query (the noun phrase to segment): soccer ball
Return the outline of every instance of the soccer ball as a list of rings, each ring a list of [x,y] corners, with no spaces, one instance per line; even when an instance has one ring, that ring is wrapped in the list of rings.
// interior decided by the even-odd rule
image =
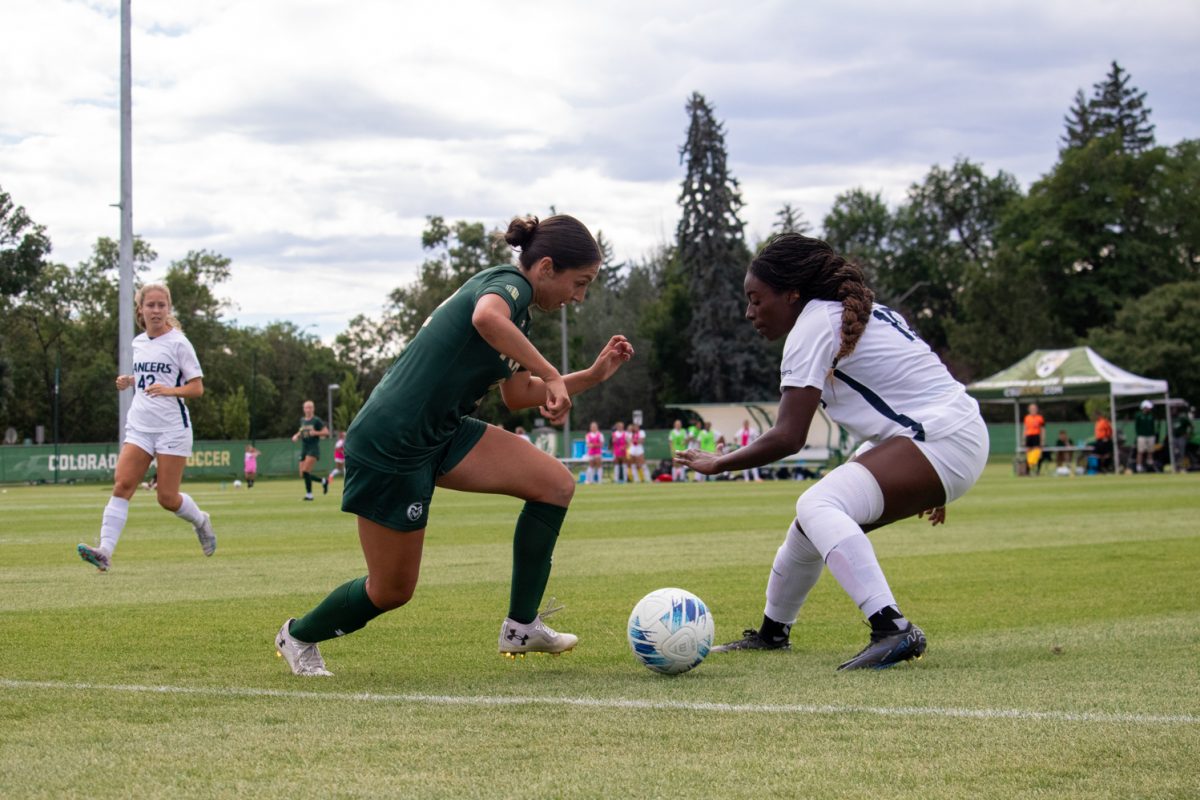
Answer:
[[[239,480],[235,479],[233,482],[233,488],[241,488],[243,483]]]
[[[647,668],[660,673],[672,675],[683,673],[699,665],[707,655],[711,647],[714,634],[714,621],[705,604],[694,594],[680,588],[662,588],[648,594],[635,605],[628,622],[628,639],[635,657]]]

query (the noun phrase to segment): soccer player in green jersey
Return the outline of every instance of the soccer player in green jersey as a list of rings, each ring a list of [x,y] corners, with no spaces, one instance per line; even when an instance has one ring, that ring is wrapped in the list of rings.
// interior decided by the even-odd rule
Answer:
[[[485,269],[469,280],[427,318],[370,396],[348,430],[343,510],[355,514],[368,574],[341,585],[302,618],[286,620],[275,639],[276,648],[296,675],[329,675],[316,643],[362,629],[373,617],[408,603],[416,589],[433,487],[515,496],[526,501],[516,523],[509,609],[498,636],[500,654],[514,656],[529,652],[560,653],[574,648],[578,637],[549,628],[538,611],[549,576],[553,549],[575,488],[572,474],[561,462],[513,434],[469,416],[490,387],[498,384],[506,406],[514,410],[535,407],[555,425],[562,422],[571,406],[571,396],[609,379],[634,353],[625,336],[613,335],[589,368],[563,376],[529,342],[530,305],[549,312],[582,301],[602,262],[601,250],[587,228],[571,216],[555,215],[539,222],[535,217],[513,219],[504,239],[520,252],[518,263]]]
[[[319,440],[329,436],[329,430],[325,422],[315,415],[315,403],[311,400],[306,400],[303,404],[303,416],[296,432],[292,437],[292,442],[300,442],[301,448],[299,459],[299,473],[305,484],[305,501],[313,501],[312,483],[314,479],[311,473],[320,456]],[[326,494],[329,486],[325,479],[319,479]]]

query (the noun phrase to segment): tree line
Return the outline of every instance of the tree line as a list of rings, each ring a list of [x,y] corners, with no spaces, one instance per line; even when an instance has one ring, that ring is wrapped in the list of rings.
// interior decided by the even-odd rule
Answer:
[[[1013,175],[959,157],[948,167],[936,165],[892,208],[877,191],[858,186],[837,196],[817,231],[791,203],[779,208],[772,230],[819,235],[863,265],[880,302],[901,311],[963,382],[992,373],[1036,348],[1088,345],[1130,370],[1169,381],[1176,396],[1200,396],[1200,140],[1157,145],[1145,95],[1115,61],[1088,96],[1081,88],[1067,112],[1057,162],[1025,192]],[[778,344],[767,344],[743,321],[742,275],[760,242],[747,242],[740,185],[729,167],[723,125],[706,97],[696,92],[687,100],[677,227],[673,241],[633,261],[617,263],[602,229],[597,235],[606,259],[586,303],[559,314],[535,315],[530,338],[556,364],[565,334],[569,369],[587,367],[612,331],[626,333],[639,355],[612,380],[579,397],[572,418],[577,429],[594,418],[606,426],[640,408],[647,427],[667,426],[676,415],[670,404],[769,400],[778,396]],[[400,349],[435,308],[472,274],[488,266],[514,261],[496,226],[430,215],[421,237],[426,257],[412,281],[391,291],[378,315],[355,316],[330,347],[287,320],[256,327],[237,325],[220,293],[233,268],[230,258],[201,249],[167,265],[166,278],[182,325],[205,368],[206,396],[192,408],[197,438],[278,437],[292,434],[303,399],[315,399],[323,414],[327,385],[339,383],[333,424],[344,429]],[[116,434],[117,245],[101,237],[89,258],[73,268],[53,262],[47,232],[0,189],[0,429],[14,428],[22,438],[43,424],[50,439],[56,399],[60,441],[111,441]],[[489,396],[479,416],[510,427],[535,424],[533,412],[513,414]],[[158,257],[149,243],[138,239],[133,252],[139,282]]]

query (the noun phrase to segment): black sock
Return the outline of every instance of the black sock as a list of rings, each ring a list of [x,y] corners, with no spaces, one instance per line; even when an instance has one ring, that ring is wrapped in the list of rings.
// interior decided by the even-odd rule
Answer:
[[[792,625],[778,622],[764,615],[759,633],[761,638],[767,641],[773,642],[777,642],[788,639]]]
[[[254,484],[254,479],[247,479],[248,488],[252,488]]]
[[[868,621],[873,631],[890,633],[902,630],[906,627],[907,621],[896,606],[887,606],[869,617]]]
[[[303,472],[303,478],[305,483],[306,489],[306,494],[312,494],[312,475],[308,472]]]

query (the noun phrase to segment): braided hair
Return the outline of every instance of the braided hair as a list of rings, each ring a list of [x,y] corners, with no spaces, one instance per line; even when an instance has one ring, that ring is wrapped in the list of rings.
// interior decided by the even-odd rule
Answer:
[[[750,264],[749,272],[778,292],[797,291],[804,302],[815,299],[841,302],[843,306],[841,326],[841,345],[833,360],[833,366],[853,352],[871,315],[874,293],[867,287],[862,269],[836,252],[824,241],[796,233],[783,233],[772,237]]]

